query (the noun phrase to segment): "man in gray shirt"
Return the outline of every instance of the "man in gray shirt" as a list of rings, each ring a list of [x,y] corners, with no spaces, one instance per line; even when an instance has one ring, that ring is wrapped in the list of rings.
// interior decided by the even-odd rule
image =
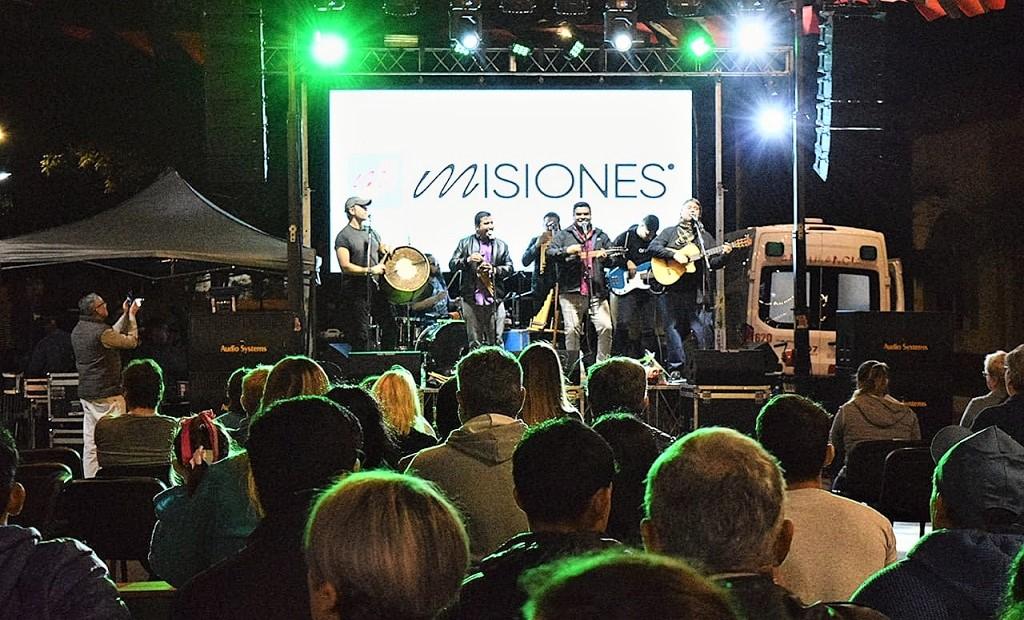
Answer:
[[[345,210],[349,218],[348,224],[337,235],[334,246],[344,278],[340,303],[340,319],[346,339],[354,351],[365,351],[370,349],[369,319],[371,314],[381,329],[381,348],[385,350],[394,349],[397,341],[397,332],[390,302],[378,287],[377,277],[384,273],[383,259],[390,253],[390,247],[381,243],[376,231],[370,230],[368,222],[370,216],[368,210],[371,200],[354,196],[346,199]]]

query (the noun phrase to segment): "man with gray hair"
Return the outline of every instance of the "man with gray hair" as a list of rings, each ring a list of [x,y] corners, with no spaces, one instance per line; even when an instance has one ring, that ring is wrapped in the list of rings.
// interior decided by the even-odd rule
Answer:
[[[106,322],[109,316],[107,304],[97,293],[88,293],[78,302],[80,317],[71,335],[79,381],[78,393],[83,410],[83,466],[85,478],[94,477],[99,468],[94,437],[95,426],[98,420],[107,414],[122,415],[126,410],[122,382],[122,372],[120,351],[137,347],[139,342],[136,315],[140,307],[141,299],[133,301],[126,299],[122,305],[122,315],[111,328]]]
[[[1004,373],[1005,387],[1009,396],[1003,403],[986,409],[980,413],[971,426],[972,430],[977,431],[982,430],[990,426],[997,426],[1012,437],[1016,441],[1024,446],[1024,343],[1007,353],[1004,359],[1005,368]]]
[[[966,407],[961,420],[960,425],[966,428],[971,428],[978,415],[987,408],[1002,404],[1008,396],[1005,383],[1005,363],[1006,351],[999,350],[984,356],[983,373],[989,393],[972,399]]]
[[[655,463],[649,472],[645,500],[645,518],[640,527],[647,550],[683,559],[725,588],[731,595],[736,606],[750,617],[779,619],[831,618],[876,619],[884,617],[869,609],[842,603],[804,605],[797,597],[772,581],[772,572],[786,558],[793,535],[793,525],[783,514],[785,485],[781,471],[775,459],[753,440],[731,429],[707,428],[693,432],[674,443]]]

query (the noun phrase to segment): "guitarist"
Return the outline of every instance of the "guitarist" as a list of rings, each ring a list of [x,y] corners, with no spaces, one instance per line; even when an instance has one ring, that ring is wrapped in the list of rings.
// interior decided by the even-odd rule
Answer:
[[[573,208],[574,224],[554,236],[547,250],[547,256],[558,263],[559,306],[562,314],[568,350],[579,350],[584,320],[588,314],[597,332],[597,362],[610,356],[612,336],[612,326],[607,292],[602,264],[610,244],[609,236],[591,224],[591,208],[587,202],[577,202]]]
[[[503,280],[513,273],[513,265],[506,242],[494,237],[494,218],[488,211],[479,211],[474,216],[475,233],[460,240],[449,263],[450,271],[460,271],[460,287],[462,315],[465,320],[470,349],[474,349],[484,345],[500,345],[506,314],[503,302],[504,292]]]
[[[668,340],[668,351],[666,363],[670,375],[677,376],[683,372],[686,360],[683,343],[691,330],[695,334],[697,347],[703,349],[711,348],[713,341],[713,321],[710,309],[713,299],[704,257],[698,256],[695,260],[696,271],[682,277],[675,283],[667,287],[660,301],[663,319]],[[684,264],[689,262],[688,257],[678,250],[694,243],[699,248],[712,248],[715,240],[700,223],[701,203],[694,197],[683,203],[678,225],[664,230],[650,243],[649,252],[651,256],[675,260]],[[712,269],[723,267],[732,248],[726,244],[721,254],[708,260]]]
[[[641,338],[645,327],[653,327],[656,311],[654,294],[649,290],[633,290],[622,295],[612,294],[610,298],[612,315],[614,323],[612,350],[613,355],[624,355],[636,358],[643,357]],[[652,214],[644,217],[640,223],[632,226],[615,238],[612,245],[626,248],[626,255],[613,259],[611,266],[626,268],[628,279],[633,279],[637,274],[638,266],[650,262],[648,246],[658,233],[660,225],[659,217]]]
[[[377,285],[376,278],[385,272],[383,260],[391,250],[381,242],[375,230],[371,230],[369,223],[370,216],[368,208],[372,200],[354,196],[346,199],[345,208],[349,221],[337,236],[334,244],[338,261],[343,273],[342,288],[339,303],[346,338],[353,351],[365,351],[370,349],[370,328],[369,321],[371,314],[381,329],[381,347],[386,350],[394,349],[397,342],[397,330],[390,302]]]

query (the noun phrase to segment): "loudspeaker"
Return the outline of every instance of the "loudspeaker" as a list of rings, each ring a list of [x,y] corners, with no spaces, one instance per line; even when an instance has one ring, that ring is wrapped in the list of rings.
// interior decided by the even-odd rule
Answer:
[[[766,356],[761,349],[728,351],[704,350],[693,350],[691,357],[692,362],[689,371],[690,382],[696,385],[716,385],[731,386],[762,385],[766,383]]]
[[[953,354],[954,318],[952,313],[940,312],[836,312],[837,350],[837,374],[855,372],[857,367],[866,360],[875,360],[887,363],[895,370],[944,369],[951,363]]]
[[[190,322],[189,347],[189,368],[194,371],[232,371],[238,368],[277,363],[284,356],[298,352],[298,343],[294,330],[294,318],[290,312],[241,312],[212,314],[202,313],[193,313]]]
[[[382,374],[394,366],[401,366],[412,374],[418,385],[422,385],[424,369],[424,353],[419,351],[399,351],[357,352],[351,353],[346,356],[329,347],[321,351],[321,358],[335,366],[342,379],[350,383],[358,383],[367,377]]]

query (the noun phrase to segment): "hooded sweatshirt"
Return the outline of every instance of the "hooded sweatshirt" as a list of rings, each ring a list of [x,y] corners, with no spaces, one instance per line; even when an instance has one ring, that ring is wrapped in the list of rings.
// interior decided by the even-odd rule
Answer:
[[[108,570],[91,549],[76,540],[64,539],[44,541],[36,529],[7,525],[0,527],[0,619],[50,619],[65,618],[78,620],[101,619],[130,619],[130,615],[108,575]]]
[[[1001,604],[1007,581],[1010,564],[1024,541],[1024,536],[1016,534],[999,534],[967,529],[943,529],[932,533],[920,540],[908,553],[906,558],[891,565],[867,580],[853,596],[853,602],[869,606],[886,614],[893,620],[950,620],[995,618]]]
[[[836,446],[837,451],[841,450],[848,454],[856,444],[862,441],[896,439],[920,440],[921,436],[917,416],[912,409],[888,395],[881,397],[870,394],[860,394],[840,407],[834,419],[830,434],[830,442]]]
[[[466,521],[473,561],[478,561],[513,535],[528,529],[526,517],[516,504],[513,493],[512,455],[527,426],[522,421],[499,414],[483,414],[469,419],[459,428],[452,432],[445,443],[417,452],[405,471],[435,482],[460,509]]]

